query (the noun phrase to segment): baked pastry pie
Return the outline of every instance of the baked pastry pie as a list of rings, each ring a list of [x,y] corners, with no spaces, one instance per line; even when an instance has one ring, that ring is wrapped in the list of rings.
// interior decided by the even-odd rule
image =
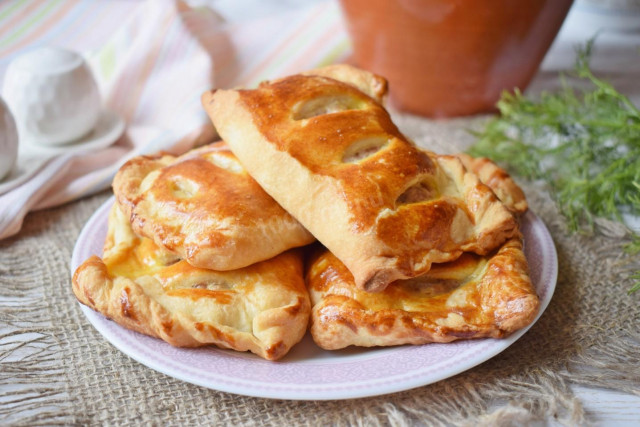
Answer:
[[[528,205],[524,193],[507,172],[489,159],[482,157],[476,158],[464,153],[455,154],[462,162],[466,169],[477,175],[479,179],[493,191],[501,202],[512,212],[518,215],[524,214],[528,210]]]
[[[341,260],[353,274],[357,286],[368,291],[380,291],[395,280],[414,277],[429,271],[431,264],[454,260],[465,251],[487,254],[518,233],[517,221],[488,188],[464,168],[460,160],[452,156],[440,156],[435,159],[413,145],[401,134],[379,101],[387,88],[376,75],[348,66],[333,67],[263,83],[256,90],[217,90],[203,94],[203,104],[217,130],[247,170],[265,190]]]
[[[192,347],[211,344],[240,351],[250,351],[266,359],[275,360],[285,355],[303,336],[307,329],[310,307],[308,295],[303,278],[302,257],[298,250],[290,250],[268,260],[237,270],[221,272],[194,267],[157,245],[150,239],[138,237],[133,232],[127,218],[115,204],[109,216],[108,233],[102,259],[94,256],[85,261],[74,273],[72,283],[74,293],[79,301],[129,329],[160,338],[175,346]]]
[[[117,201],[129,219],[135,233],[153,239],[156,244],[172,252],[196,267],[218,270],[232,270],[271,258],[288,249],[308,244],[314,240],[313,236],[297,221],[273,200],[248,174],[223,142],[218,142],[189,152],[179,157],[165,155],[136,157],[125,164],[114,177],[113,188]]]
[[[531,323],[538,312],[539,302],[528,275],[527,264],[520,239],[511,239],[493,253],[487,256],[465,253],[454,261],[442,264],[433,264],[431,270],[423,276],[407,280],[396,281],[379,293],[370,293],[357,288],[349,271],[336,257],[324,248],[315,255],[308,269],[307,282],[312,304],[311,333],[315,342],[324,349],[333,350],[351,346],[386,346],[404,344],[421,344],[433,342],[448,342],[460,339],[488,337],[503,337]]]

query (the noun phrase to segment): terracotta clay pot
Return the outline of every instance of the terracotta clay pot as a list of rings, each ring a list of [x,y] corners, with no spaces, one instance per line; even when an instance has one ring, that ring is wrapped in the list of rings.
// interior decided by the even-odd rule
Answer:
[[[517,88],[524,90],[536,72],[544,56],[560,28],[573,0],[340,0],[354,48],[353,61],[359,66],[384,76],[389,80],[391,104],[405,111],[433,117],[447,117],[473,114],[492,110],[502,91]]]

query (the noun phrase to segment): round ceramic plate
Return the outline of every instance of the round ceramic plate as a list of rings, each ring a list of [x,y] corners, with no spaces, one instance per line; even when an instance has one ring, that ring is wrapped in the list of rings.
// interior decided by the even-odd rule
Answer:
[[[12,190],[30,179],[49,161],[56,156],[71,153],[78,153],[105,148],[114,143],[123,133],[125,126],[124,120],[115,112],[104,109],[94,129],[87,135],[72,143],[58,146],[47,146],[24,140],[20,142],[18,157],[14,166],[7,176],[0,180],[0,195]]]
[[[175,378],[213,389],[244,395],[270,398],[304,400],[357,398],[401,391],[433,383],[469,369],[487,360],[506,349],[524,334],[528,328],[521,330],[505,339],[487,339],[459,341],[453,343],[332,351],[325,351],[316,346],[308,335],[280,361],[270,362],[248,353],[243,353],[211,347],[192,349],[175,348],[162,341],[127,330],[86,307],[81,307],[91,323],[106,339],[123,352],[144,365]],[[525,253],[529,262],[531,278],[541,300],[540,315],[546,308],[553,294],[557,277],[557,256],[551,236],[542,221],[529,211],[523,218],[522,227],[525,238]],[[71,265],[72,272],[91,255],[101,255],[107,228],[107,216],[114,199],[109,199],[90,219],[81,233],[74,249]]]
[[[108,110],[103,110],[94,128],[91,132],[75,141],[62,145],[53,145],[49,146],[35,143],[28,140],[22,141],[20,146],[21,154],[36,156],[53,156],[73,152],[80,152],[104,148],[115,142],[123,133],[125,126],[124,120],[115,112]]]

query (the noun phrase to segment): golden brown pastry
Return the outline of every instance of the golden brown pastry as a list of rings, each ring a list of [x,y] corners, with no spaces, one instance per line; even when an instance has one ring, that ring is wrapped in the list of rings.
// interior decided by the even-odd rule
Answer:
[[[218,131],[247,170],[264,189],[340,259],[354,275],[356,286],[369,291],[380,291],[394,280],[418,276],[428,271],[433,262],[446,262],[457,258],[465,250],[484,255],[518,233],[516,219],[496,198],[492,191],[465,169],[459,159],[451,156],[440,156],[434,159],[414,146],[400,133],[379,101],[386,86],[370,73],[347,66],[334,67],[261,84],[257,90],[217,90],[203,95],[203,104]]]
[[[80,302],[110,318],[126,328],[160,338],[175,346],[192,347],[211,344],[240,351],[250,351],[266,359],[274,360],[283,356],[302,338],[307,328],[310,306],[303,279],[302,260],[299,250],[290,250],[273,258],[242,269],[222,272],[196,268],[156,245],[151,239],[137,237],[132,231],[128,220],[115,205],[109,216],[108,232],[103,258],[91,257],[76,270],[72,282],[74,293]]]
[[[420,344],[432,342],[448,342],[460,339],[488,337],[503,337],[531,323],[537,314],[539,303],[529,278],[520,239],[511,239],[492,255],[483,257],[467,252],[453,262],[432,265],[431,270],[424,276],[392,283],[381,293],[368,293],[357,288],[349,271],[338,259],[325,249],[316,254],[307,271],[307,281],[312,303],[311,332],[314,340],[321,348],[332,350],[351,346],[386,346],[402,344]]]
[[[320,68],[307,71],[300,73],[303,75],[325,77],[337,80],[350,85],[374,99],[381,104],[388,91],[388,85],[386,79],[373,73],[367,72],[345,64],[334,64]],[[326,104],[324,107],[320,106],[320,108],[326,108]]]
[[[524,214],[528,210],[528,205],[524,193],[507,172],[489,159],[483,157],[475,158],[465,153],[455,154],[462,162],[466,169],[477,175],[480,180],[492,190],[503,204],[512,212],[518,215]]]
[[[224,143],[218,142],[189,152],[182,156],[159,155],[155,157],[143,156],[132,159],[121,168],[115,177],[113,187],[118,203],[127,215],[135,233],[152,239],[160,246],[178,255],[194,266],[217,270],[228,270],[240,268],[272,257],[288,249],[308,244],[314,240],[313,236],[297,221],[273,200],[247,173]]]

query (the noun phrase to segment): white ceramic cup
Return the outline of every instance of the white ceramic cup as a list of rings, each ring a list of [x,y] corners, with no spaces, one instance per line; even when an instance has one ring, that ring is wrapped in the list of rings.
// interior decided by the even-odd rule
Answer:
[[[15,118],[21,140],[31,143],[46,145],[60,145],[72,143],[88,133],[94,128],[101,112],[101,102],[98,87],[90,70],[83,58],[75,52],[58,48],[45,47],[32,50],[14,59],[7,68],[3,86],[3,95]]]
[[[18,133],[14,119],[10,110],[4,101],[0,97],[0,180],[7,176],[13,167],[16,161],[18,152]]]

